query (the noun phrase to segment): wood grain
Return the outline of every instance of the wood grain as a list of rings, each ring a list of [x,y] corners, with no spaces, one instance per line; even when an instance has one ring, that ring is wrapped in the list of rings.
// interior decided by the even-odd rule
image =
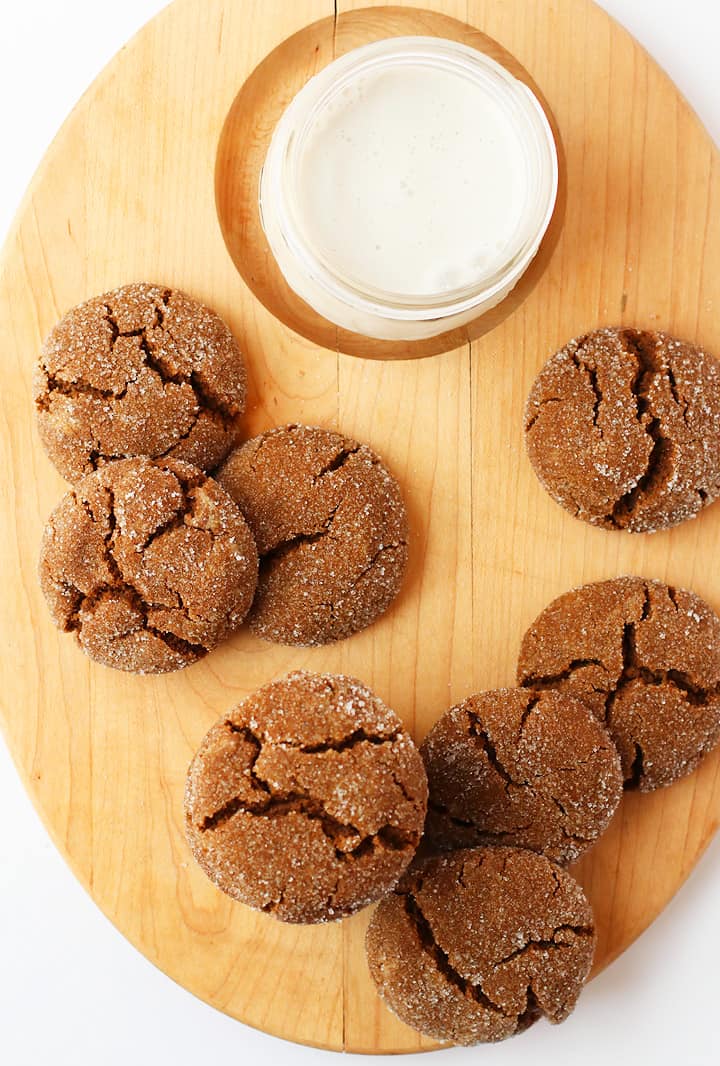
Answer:
[[[182,787],[192,751],[215,718],[249,691],[292,668],[343,670],[361,677],[404,717],[419,740],[446,707],[475,690],[512,682],[521,633],[550,598],[578,582],[632,572],[690,586],[720,609],[720,506],[671,533],[642,538],[593,530],[566,516],[537,485],[523,451],[520,414],[532,380],[547,355],[579,331],[616,322],[666,328],[720,353],[720,171],[716,149],[678,92],[632,38],[587,0],[430,0],[431,13],[340,0],[335,20],[332,0],[176,0],[115,59],[70,116],[34,178],[0,260],[3,378],[0,432],[0,560],[5,578],[0,617],[3,644],[2,721],[15,761],[55,842],[96,902],[134,944],[169,975],[221,1010],[276,1035],[329,1048],[359,1051],[411,1051],[432,1046],[394,1019],[377,999],[367,974],[361,943],[368,915],[323,928],[288,928],[228,900],[213,888],[192,861],[182,831]],[[413,525],[410,575],[396,607],[373,628],[334,648],[305,650],[274,648],[242,633],[195,668],[167,678],[135,678],[94,667],[50,622],[35,579],[41,525],[66,487],[43,455],[34,428],[29,382],[42,337],[70,306],[111,286],[141,278],[181,286],[216,307],[229,321],[245,348],[252,381],[247,434],[289,420],[337,426],[377,447],[405,487]],[[324,347],[274,318],[236,268],[225,244],[230,228],[252,240],[250,216],[233,217],[232,147],[269,135],[252,111],[226,124],[244,82],[263,60],[294,33],[321,46],[295,54],[293,76],[307,76],[339,49],[396,32],[434,32],[433,13],[469,24],[511,54],[541,91],[560,134],[568,184],[564,216],[531,287],[493,331],[429,359],[386,361],[344,355],[331,336]],[[596,968],[605,966],[652,921],[686,877],[720,822],[720,756],[714,756],[691,778],[649,797],[627,796],[610,830],[577,870],[596,908],[601,936]]]

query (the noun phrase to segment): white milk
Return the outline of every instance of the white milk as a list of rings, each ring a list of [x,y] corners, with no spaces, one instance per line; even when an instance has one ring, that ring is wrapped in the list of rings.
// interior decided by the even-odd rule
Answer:
[[[504,265],[527,200],[527,178],[521,140],[496,101],[478,84],[459,72],[407,64],[397,69],[371,69],[329,103],[305,138],[298,164],[298,205],[307,239],[341,274],[360,285],[397,294],[429,296],[467,286]]]
[[[551,130],[537,98],[505,69],[483,53],[452,41],[421,37],[386,39],[352,51],[329,65],[303,87],[285,111],[272,137],[261,178],[260,201],[263,224],[273,254],[290,287],[322,316],[346,329],[369,336],[392,339],[417,339],[439,334],[467,322],[499,303],[518,281],[536,253],[551,218],[557,191],[557,155]]]

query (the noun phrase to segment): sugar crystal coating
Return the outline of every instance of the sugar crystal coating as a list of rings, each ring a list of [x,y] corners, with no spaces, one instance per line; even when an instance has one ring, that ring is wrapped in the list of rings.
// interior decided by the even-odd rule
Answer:
[[[246,373],[239,347],[227,326],[214,311],[179,291],[147,284],[131,284],[89,300],[69,311],[50,333],[42,349],[33,387],[40,436],[51,460],[71,484],[110,460],[138,455],[185,460],[208,472],[221,462],[239,438],[239,422],[246,400]]]
[[[108,666],[141,674],[173,671],[198,660],[240,626],[250,606],[257,581],[258,557],[252,536],[237,506],[213,480],[186,462],[139,457],[108,464],[80,481],[51,514],[43,535],[40,562],[40,582],[55,624],[66,632],[75,632],[83,649],[93,660]]]
[[[421,837],[427,802],[427,783],[420,754],[397,716],[361,683],[349,677],[295,672],[256,691],[221,719],[204,738],[188,771],[185,798],[186,832],[195,857],[207,876],[229,896],[286,922],[315,923],[342,918],[379,899],[394,886],[412,858]]]
[[[366,943],[369,970],[384,1001],[403,1021],[433,1039],[467,1045],[502,1040],[526,1029],[543,1015],[553,1023],[562,1022],[573,1009],[591,967],[595,943],[594,916],[580,886],[560,867],[534,852],[506,847],[481,847],[434,858],[407,874],[394,892],[378,905],[368,929]]]
[[[523,847],[540,852],[559,863],[573,862],[604,832],[621,798],[623,781],[618,753],[606,730],[586,705],[571,697],[551,690],[507,689],[475,694],[443,715],[420,747],[431,787],[425,837],[436,847],[444,848],[496,843]]]
[[[256,538],[261,558],[258,592],[249,620],[252,630],[265,639],[291,645],[319,645],[343,639],[371,624],[394,600],[400,588],[407,561],[408,518],[398,485],[375,454],[366,446],[341,435],[312,427],[290,425],[273,429],[248,442],[231,454],[218,472],[218,480],[242,510]]]
[[[720,739],[720,619],[705,602],[692,592],[638,577],[620,577],[583,586],[558,597],[538,617],[523,637],[518,666],[518,682],[533,689],[553,688],[584,701],[605,724],[619,750],[626,787],[650,792],[690,773]]]
[[[693,517],[720,495],[720,363],[698,347],[661,333],[627,329],[601,329],[572,341],[546,363],[530,391],[525,414],[526,447],[537,476],[553,498],[578,518],[603,528],[642,533],[666,529]]]

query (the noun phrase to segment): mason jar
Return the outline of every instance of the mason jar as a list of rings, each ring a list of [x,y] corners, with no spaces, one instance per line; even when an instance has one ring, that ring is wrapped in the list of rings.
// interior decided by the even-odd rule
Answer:
[[[558,159],[553,135],[543,108],[531,90],[486,54],[454,41],[431,37],[404,37],[381,40],[354,50],[334,61],[305,84],[284,112],[272,136],[260,179],[260,216],[272,252],[289,286],[321,316],[340,327],[372,338],[413,340],[431,337],[467,323],[499,304],[515,286],[535,256],[552,217],[558,189]]]

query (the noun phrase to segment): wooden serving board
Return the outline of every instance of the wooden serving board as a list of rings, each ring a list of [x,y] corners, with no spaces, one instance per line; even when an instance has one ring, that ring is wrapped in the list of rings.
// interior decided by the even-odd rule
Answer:
[[[574,334],[600,325],[624,323],[669,330],[720,353],[720,170],[717,151],[682,97],[635,41],[589,0],[430,0],[428,13],[373,3],[317,0],[176,0],[118,55],[78,105],[49,151],[27,194],[0,261],[0,350],[3,362],[0,434],[2,717],[7,740],[27,787],[58,847],[93,898],[126,936],[167,974],[219,1009],[275,1035],[328,1048],[358,1051],[412,1051],[432,1046],[392,1017],[373,992],[362,950],[368,913],[325,927],[289,927],[233,903],[214,889],[193,862],[183,835],[182,790],[190,755],[214,719],[246,693],[293,668],[348,672],[365,680],[422,737],[445,708],[476,690],[512,683],[519,639],[547,601],[577,583],[632,572],[691,587],[720,610],[720,505],[674,532],[643,537],[594,530],[570,518],[545,495],[530,470],[522,442],[522,407],[533,378],[545,358]],[[244,632],[197,666],[165,678],[137,678],[97,667],[51,625],[35,577],[41,526],[66,487],[43,454],[34,428],[30,381],[40,341],[63,312],[85,298],[127,281],[148,279],[182,287],[219,309],[244,344],[252,382],[247,434],[290,420],[336,426],[377,448],[405,487],[413,529],[409,578],[395,608],[371,629],[333,648],[301,650],[266,645]],[[380,350],[325,331],[280,287],[261,248],[246,175],[270,133],[269,117],[311,72],[354,44],[390,34],[440,32],[509,54],[544,96],[560,139],[565,188],[553,233],[521,294],[471,343],[447,337],[433,358],[393,361],[347,355],[418,355],[419,350]],[[606,966],[648,926],[686,878],[720,821],[720,751],[689,779],[651,796],[626,796],[609,832],[576,870],[596,909],[600,938],[596,969]],[[248,76],[280,45],[241,99],[241,109],[232,105]]]

